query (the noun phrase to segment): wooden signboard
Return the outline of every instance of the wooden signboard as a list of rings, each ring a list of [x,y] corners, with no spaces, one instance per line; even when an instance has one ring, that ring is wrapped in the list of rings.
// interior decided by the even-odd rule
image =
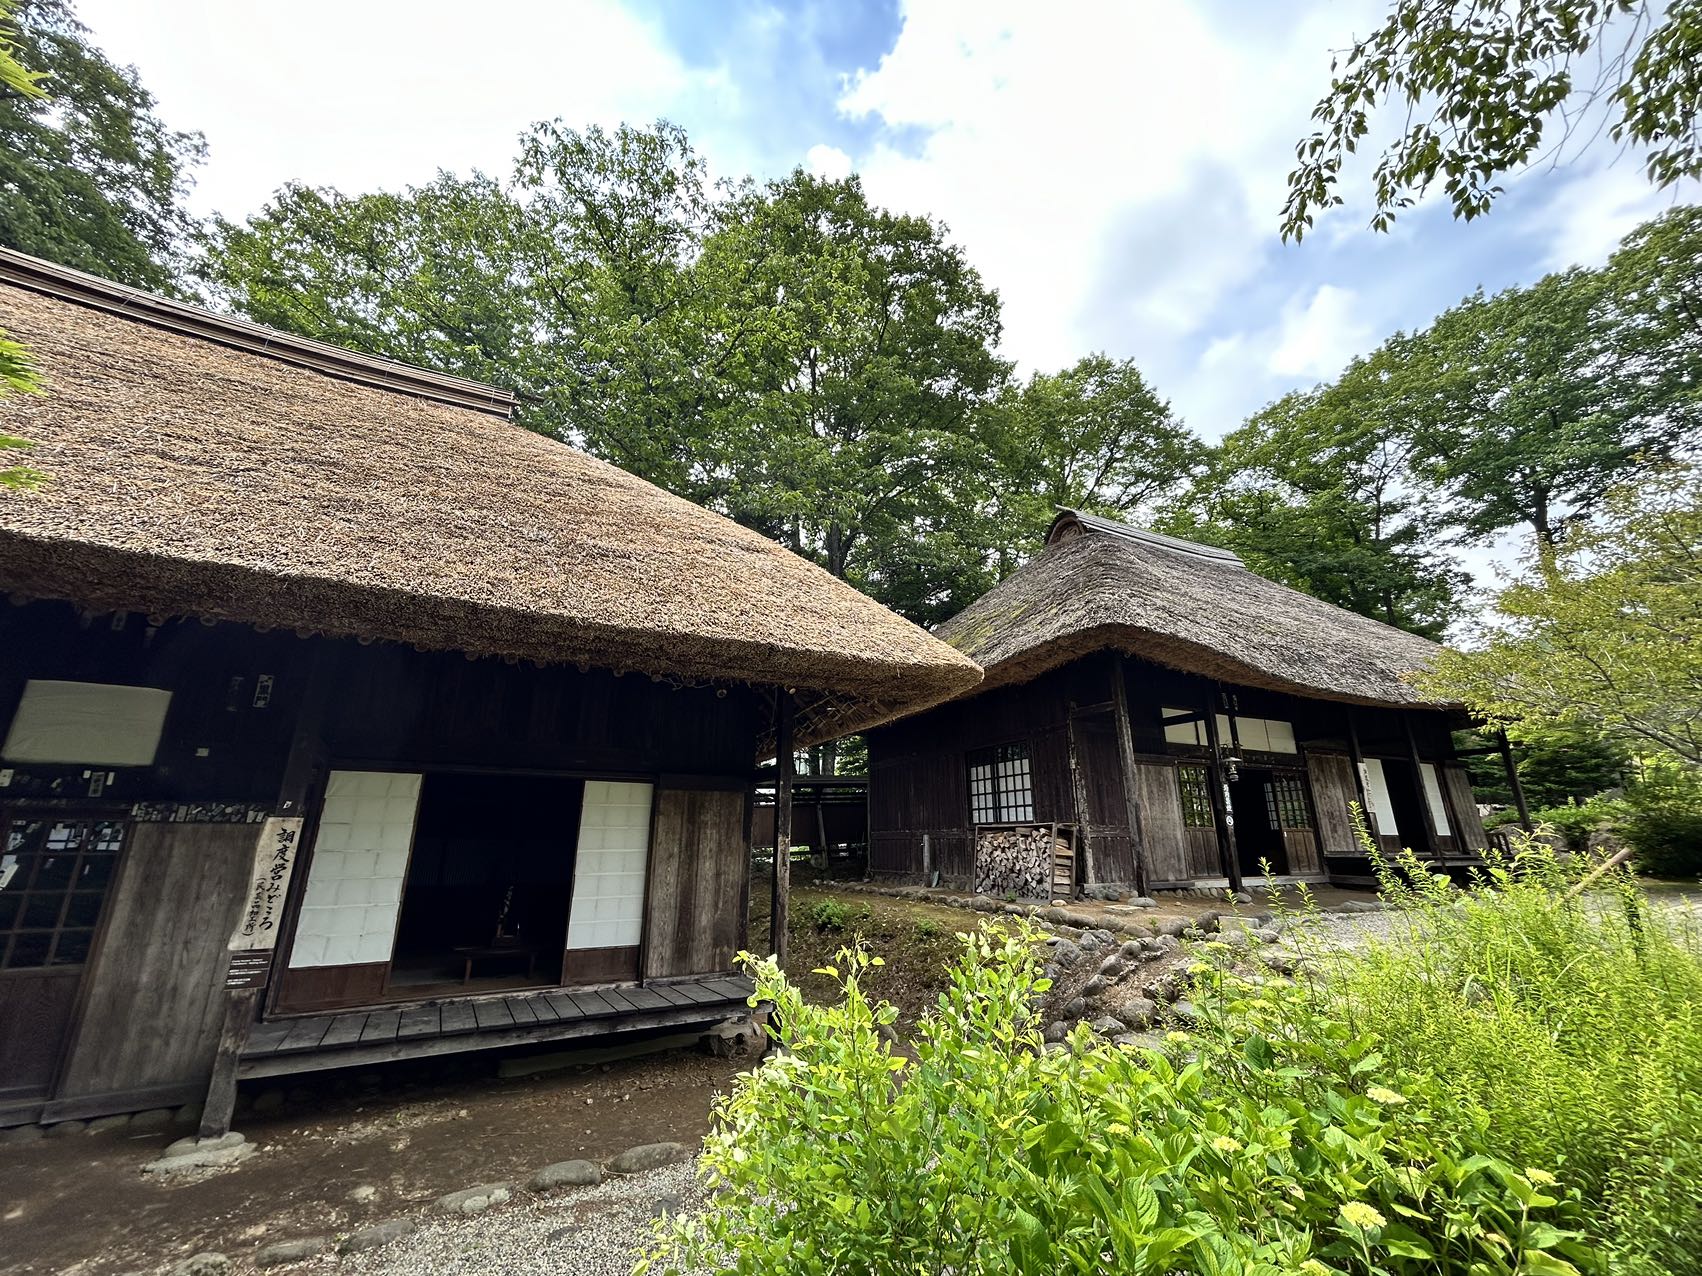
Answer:
[[[271,952],[276,946],[290,879],[298,853],[303,819],[295,817],[266,819],[257,848],[243,912],[227,946],[233,954],[264,951],[269,962]]]

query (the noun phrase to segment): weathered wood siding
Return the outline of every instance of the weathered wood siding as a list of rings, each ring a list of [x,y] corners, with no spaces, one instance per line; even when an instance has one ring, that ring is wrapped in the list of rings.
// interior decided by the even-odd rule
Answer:
[[[1189,862],[1189,831],[1185,826],[1176,770],[1173,766],[1158,764],[1143,764],[1136,767],[1136,795],[1140,811],[1142,843],[1147,859],[1149,879],[1154,882],[1183,881],[1195,876]]]
[[[741,789],[658,789],[655,795],[653,833],[649,864],[643,972],[645,979],[729,971],[745,937],[745,900],[748,887],[749,858],[744,836],[747,793]]]
[[[1447,764],[1439,768],[1442,785],[1455,825],[1456,841],[1460,850],[1468,852],[1480,852],[1487,847],[1487,838],[1465,766],[1457,764]]]
[[[227,941],[241,914],[260,829],[252,824],[156,824],[137,824],[108,902],[108,916],[100,949],[87,973],[84,1004],[58,1099],[178,1086],[192,1089],[206,1084],[220,1028]]]
[[[1351,806],[1359,801],[1351,761],[1346,755],[1314,752],[1306,756],[1312,786],[1314,810],[1317,820],[1320,847],[1324,855],[1341,857],[1356,856],[1362,853],[1354,834],[1351,819]]]

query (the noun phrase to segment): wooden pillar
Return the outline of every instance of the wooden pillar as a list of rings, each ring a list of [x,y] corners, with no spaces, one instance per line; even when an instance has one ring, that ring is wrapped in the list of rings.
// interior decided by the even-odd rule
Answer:
[[[301,820],[323,762],[323,720],[330,679],[332,656],[324,640],[317,640],[305,660],[302,687],[290,749],[283,768],[275,810],[281,818]],[[264,990],[264,986],[226,987],[219,1039],[197,1135],[203,1138],[217,1138],[229,1132],[234,1111],[239,1057],[259,1013]],[[279,956],[273,951],[274,965]]]
[[[1518,774],[1508,738],[1504,730],[1497,729],[1497,743],[1516,808],[1518,812],[1521,826],[1527,834],[1535,830],[1531,816],[1527,800]]]
[[[792,795],[795,764],[793,749],[794,702],[791,692],[786,687],[778,687],[775,695],[776,753],[775,838],[770,921],[772,954],[783,968],[787,958],[787,928],[790,886],[790,855],[792,831]]]
[[[1439,853],[1437,837],[1427,795],[1423,781],[1422,764],[1410,713],[1402,711],[1402,719],[1421,817],[1421,830],[1424,854],[1435,859]]]
[[[1211,801],[1222,867],[1232,890],[1238,892],[1243,889],[1243,879],[1240,867],[1232,811],[1222,759],[1221,741],[1217,724],[1216,692],[1215,688],[1206,695],[1205,722],[1210,753]]]
[[[1126,687],[1126,659],[1120,653],[1113,657],[1113,705],[1120,752],[1123,781],[1137,894],[1143,896],[1148,894],[1147,858],[1138,800],[1136,796],[1136,765]]]
[[[1089,805],[1084,776],[1080,764],[1076,725],[1076,703],[1072,700],[1067,703],[1066,730],[1066,748],[1071,781],[1077,831],[1077,886],[1097,881],[1096,867],[1093,862],[1089,815]]]
[[[1347,705],[1344,709],[1349,748],[1353,771],[1354,784],[1362,817],[1367,827],[1367,831],[1375,842],[1379,834],[1372,820],[1371,811],[1366,791],[1364,761],[1353,706]]]

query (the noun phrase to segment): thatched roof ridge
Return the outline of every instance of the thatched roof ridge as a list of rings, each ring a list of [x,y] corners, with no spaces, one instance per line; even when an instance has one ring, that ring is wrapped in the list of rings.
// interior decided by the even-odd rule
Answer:
[[[27,461],[50,478],[31,492],[0,491],[0,593],[66,601],[88,609],[186,615],[546,663],[576,663],[681,680],[785,684],[801,689],[800,731],[820,737],[858,729],[961,693],[980,679],[975,665],[945,645],[777,544],[603,462],[502,419],[499,390],[322,348],[274,333],[267,349],[252,343],[255,326],[155,298],[0,250],[0,329],[31,347],[49,392],[0,400],[0,430],[36,441]]]
[[[986,668],[985,688],[1024,681],[1093,651],[1112,649],[1224,681],[1331,700],[1372,705],[1419,705],[1425,702],[1407,677],[1426,666],[1438,647],[1428,640],[1327,603],[1251,572],[1229,551],[1148,532],[1090,514],[1065,509],[1054,523],[1044,551],[964,611],[936,628],[935,633]]]

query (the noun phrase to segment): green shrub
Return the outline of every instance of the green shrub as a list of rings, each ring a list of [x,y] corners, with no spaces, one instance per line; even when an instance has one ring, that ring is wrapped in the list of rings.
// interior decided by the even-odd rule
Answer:
[[[1597,797],[1581,803],[1573,802],[1532,812],[1533,824],[1559,836],[1568,851],[1579,853],[1589,849],[1591,835],[1612,823],[1620,815],[1620,804],[1612,799]],[[1517,821],[1517,813],[1513,812],[1513,819]]]
[[[840,953],[840,1002],[812,1007],[770,962],[753,963],[761,996],[776,1003],[783,1047],[718,1102],[702,1165],[717,1190],[703,1216],[663,1221],[657,1250],[638,1270],[764,1274],[1035,1273],[1567,1273],[1600,1267],[1578,1236],[1578,1194],[1534,1162],[1509,1161],[1493,1152],[1488,1125],[1455,1109],[1446,1078],[1394,1066],[1365,1027],[1327,1013],[1307,988],[1279,982],[1261,987],[1226,983],[1195,1034],[1174,1033],[1164,1053],[1099,1045],[1079,1027],[1063,1051],[1045,1052],[1032,1019],[1032,994],[1041,990],[1032,932],[994,929],[963,937],[964,949],[938,1008],[919,1023],[914,1062],[895,1055],[880,1031],[897,1012],[864,996],[859,978],[874,959],[855,946]]]
[[[832,899],[824,899],[818,901],[809,908],[806,914],[806,919],[813,928],[820,932],[839,932],[844,930],[850,921],[850,913],[844,905]]]
[[[1619,831],[1635,852],[1639,870],[1654,877],[1694,878],[1702,874],[1702,781],[1691,771],[1670,767],[1653,769],[1627,792]]]
[[[1302,1008],[1376,1028],[1379,1052],[1391,1069],[1436,1077],[1452,1120],[1479,1127],[1487,1151],[1509,1164],[1550,1168],[1581,1195],[1588,1240],[1612,1273],[1651,1274],[1702,1271],[1702,1037],[1702,941],[1689,914],[1654,907],[1628,874],[1618,874],[1584,897],[1570,898],[1572,888],[1594,863],[1582,859],[1563,866],[1547,848],[1530,844],[1511,863],[1493,863],[1473,890],[1461,890],[1408,857],[1400,875],[1384,872],[1383,893],[1398,908],[1395,938],[1342,955],[1319,954],[1316,993]],[[1285,1031],[1310,1034],[1304,1021],[1292,1021]]]
[[[935,919],[928,917],[922,917],[915,922],[915,933],[918,939],[927,940],[935,938],[944,933],[944,927]]]

